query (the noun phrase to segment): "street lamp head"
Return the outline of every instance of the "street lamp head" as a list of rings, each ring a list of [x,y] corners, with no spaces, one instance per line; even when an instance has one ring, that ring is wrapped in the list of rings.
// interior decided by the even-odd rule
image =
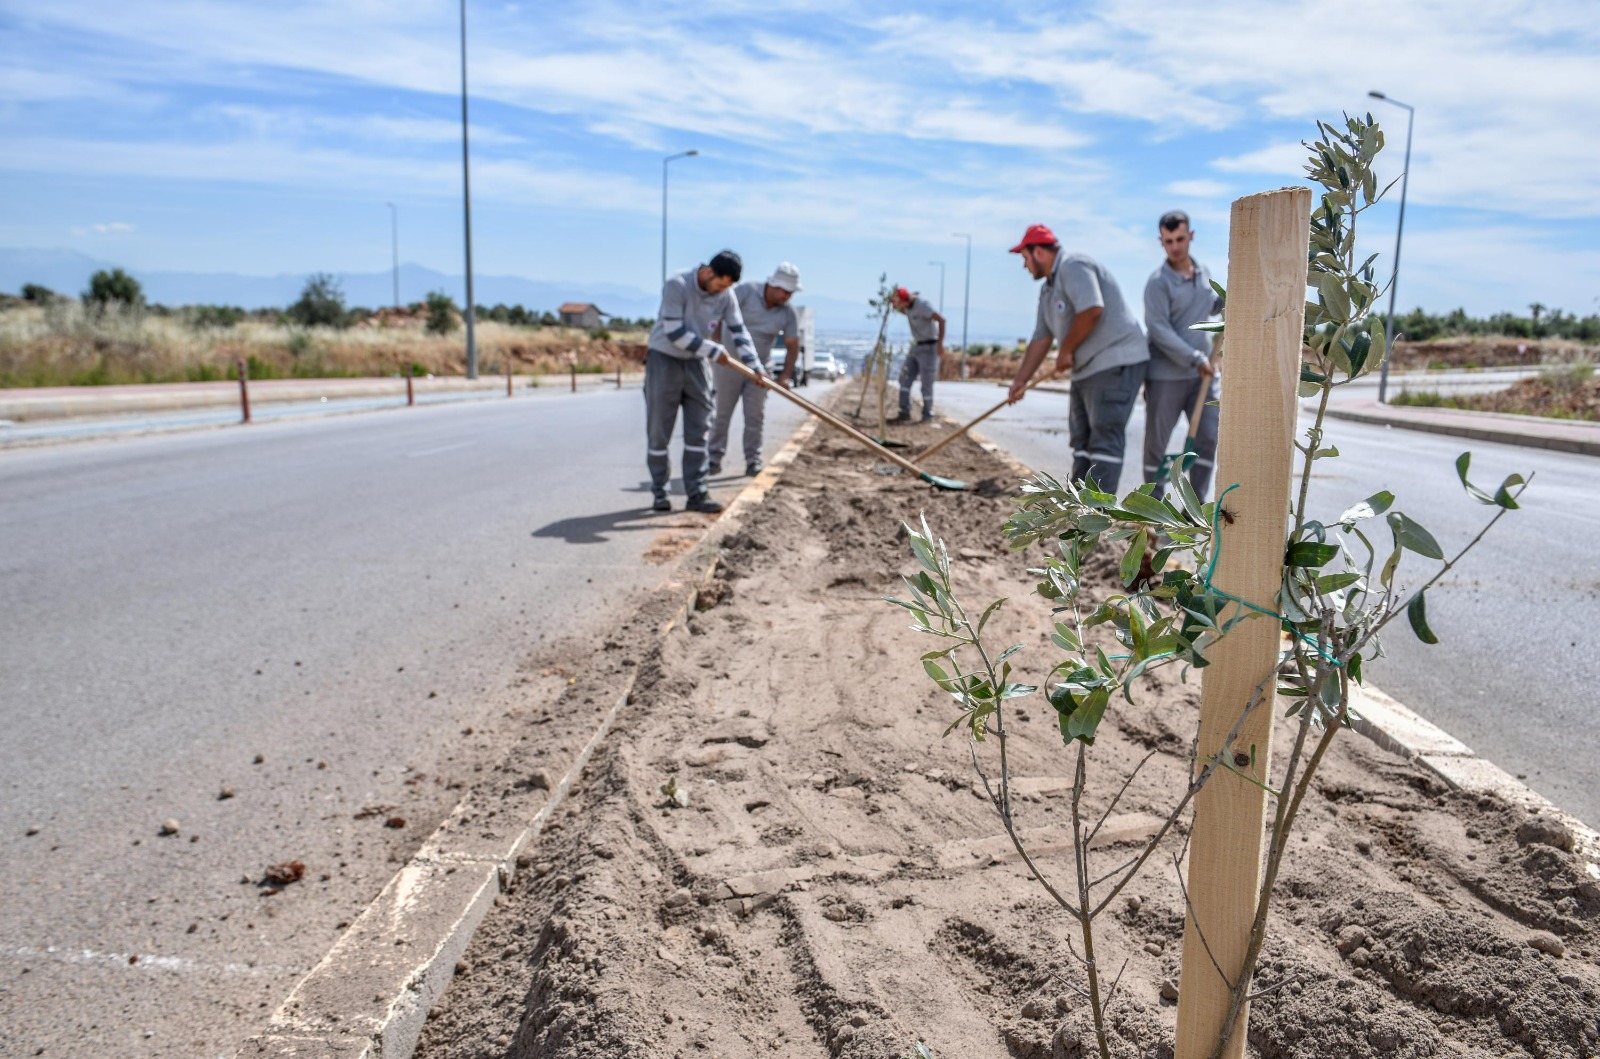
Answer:
[[[697,149],[692,149],[685,152],[685,156],[690,157],[694,156],[698,156],[699,152]]]
[[[1387,98],[1386,94],[1379,91],[1373,90],[1368,93],[1370,97],[1382,100],[1386,100]]]

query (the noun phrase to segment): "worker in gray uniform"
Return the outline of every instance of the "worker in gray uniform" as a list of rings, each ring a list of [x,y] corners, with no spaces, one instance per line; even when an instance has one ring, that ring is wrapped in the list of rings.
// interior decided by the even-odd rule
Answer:
[[[767,373],[771,375],[771,353],[780,333],[784,338],[786,354],[777,382],[791,387],[800,344],[798,315],[789,300],[802,288],[795,265],[783,261],[767,280],[744,281],[733,288],[745,326]],[[753,476],[762,470],[761,452],[767,389],[720,362],[712,367],[716,393],[715,418],[710,440],[710,474],[720,474],[734,410],[743,405],[743,445],[746,476]]]
[[[647,461],[654,497],[653,511],[663,512],[672,510],[667,493],[670,480],[669,445],[680,408],[683,412],[682,476],[688,498],[685,510],[714,513],[723,509],[707,492],[707,432],[714,406],[711,362],[734,355],[755,372],[762,369],[731,288],[740,278],[743,263],[737,254],[725,249],[705,264],[673,274],[664,282],[660,308],[648,341],[644,391],[647,408]],[[719,326],[722,344],[707,337]]]
[[[946,320],[925,299],[899,286],[891,295],[891,306],[906,315],[912,336],[912,345],[905,357],[899,377],[899,413],[890,422],[902,423],[911,421],[911,388],[916,379],[921,378],[922,422],[929,422],[933,416],[933,392],[944,347]]]
[[[1072,480],[1092,483],[1103,492],[1116,493],[1123,465],[1126,426],[1145,375],[1149,354],[1140,324],[1109,271],[1084,253],[1064,253],[1054,233],[1043,224],[1029,226],[1021,242],[1010,250],[1022,256],[1025,268],[1034,279],[1043,280],[1034,334],[1009,390],[1008,399],[1013,404],[1023,399],[1029,383],[1054,343],[1060,342],[1055,371],[1071,371],[1068,431],[1073,450]]]
[[[1154,482],[1179,416],[1191,417],[1202,387],[1209,392],[1198,424],[1190,422],[1189,433],[1196,438],[1196,455],[1188,476],[1197,496],[1204,498],[1211,482],[1218,439],[1217,377],[1210,360],[1210,334],[1190,328],[1222,311],[1222,300],[1212,287],[1209,271],[1191,256],[1193,233],[1186,213],[1172,210],[1160,218],[1157,231],[1167,259],[1148,278],[1144,294],[1144,322],[1148,337],[1149,364],[1145,385],[1144,482]],[[1164,486],[1157,484],[1155,495],[1160,496]]]

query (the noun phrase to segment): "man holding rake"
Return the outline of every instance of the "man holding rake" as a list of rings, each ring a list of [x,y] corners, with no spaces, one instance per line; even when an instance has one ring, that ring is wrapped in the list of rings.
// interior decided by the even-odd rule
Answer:
[[[731,250],[724,250],[702,265],[671,275],[664,284],[660,309],[648,340],[644,391],[647,410],[647,464],[654,496],[653,511],[664,512],[672,510],[667,492],[670,481],[669,446],[680,408],[683,412],[682,476],[688,499],[684,510],[709,513],[722,512],[723,506],[709,495],[707,433],[714,405],[711,363],[735,356],[751,370],[762,374],[762,365],[743,320],[738,302],[731,290],[742,274],[742,259]],[[717,327],[731,351],[708,336]]]
[[[793,374],[799,353],[800,339],[798,316],[790,300],[801,288],[797,267],[783,261],[768,279],[742,282],[733,288],[744,322],[769,376],[771,353],[780,333],[784,340],[786,356],[777,380],[783,386],[793,386]],[[723,457],[728,447],[731,422],[735,409],[743,404],[743,444],[746,476],[753,476],[762,470],[761,452],[767,389],[722,363],[713,365],[716,394],[715,418],[710,440],[711,474],[721,474]]]
[[[1011,252],[1022,256],[1024,266],[1033,278],[1042,281],[1036,327],[1008,394],[1011,404],[1021,400],[1053,344],[1059,343],[1055,372],[1071,372],[1068,431],[1074,455],[1071,479],[1092,481],[1099,490],[1116,494],[1122,470],[1126,427],[1150,357],[1140,325],[1108,270],[1083,253],[1064,253],[1054,233],[1043,224],[1031,225]]]

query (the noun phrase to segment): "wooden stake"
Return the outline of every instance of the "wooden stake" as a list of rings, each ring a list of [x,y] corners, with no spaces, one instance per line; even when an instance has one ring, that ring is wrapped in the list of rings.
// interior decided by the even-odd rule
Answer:
[[[878,392],[878,401],[879,437],[887,436],[887,384],[891,354],[891,347],[884,345],[880,354],[880,370]]]
[[[1237,199],[1232,207],[1226,316],[1229,357],[1222,384],[1217,491],[1239,484],[1222,502],[1230,516],[1219,521],[1221,554],[1212,579],[1216,588],[1276,612],[1287,531],[1306,282],[1306,262],[1311,194],[1308,188],[1290,188]],[[1176,1045],[1176,1059],[1204,1059],[1215,1051],[1230,1004],[1230,989],[1217,970],[1239,981],[1259,894],[1266,808],[1266,791],[1238,775],[1219,769],[1196,797],[1188,867],[1189,914],[1185,924]],[[1231,765],[1261,783],[1269,782],[1280,623],[1262,615],[1241,623],[1207,652],[1211,665],[1204,669],[1197,768],[1216,755],[1255,695],[1262,696],[1226,752]],[[1222,1056],[1237,1059],[1245,1053],[1247,1006]]]

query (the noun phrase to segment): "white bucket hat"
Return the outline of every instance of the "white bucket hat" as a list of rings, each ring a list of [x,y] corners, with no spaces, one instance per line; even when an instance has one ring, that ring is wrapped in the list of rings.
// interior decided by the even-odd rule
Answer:
[[[767,283],[791,293],[797,292],[803,289],[799,277],[798,269],[792,263],[784,262],[777,266]]]

